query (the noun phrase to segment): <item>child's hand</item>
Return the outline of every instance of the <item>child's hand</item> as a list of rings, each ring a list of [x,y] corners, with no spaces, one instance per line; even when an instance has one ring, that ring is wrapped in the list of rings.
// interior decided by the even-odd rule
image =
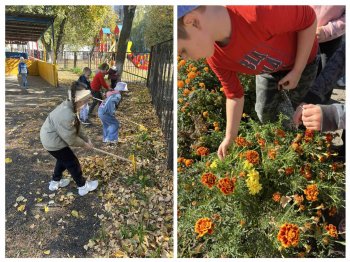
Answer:
[[[314,130],[321,130],[321,127],[323,119],[321,107],[317,105],[309,104],[307,104],[303,106],[302,115],[302,120],[304,125],[307,129]]]
[[[301,119],[302,117],[303,105],[305,105],[305,103],[301,103],[296,109],[293,116],[293,121],[296,127],[298,127],[301,123],[302,125],[302,119]]]
[[[222,160],[227,156],[227,152],[228,148],[230,145],[232,141],[230,139],[226,138],[225,138],[220,145],[217,152],[219,159]]]
[[[301,76],[302,75],[295,70],[291,70],[287,75],[278,82],[278,86],[282,89],[287,90],[295,89],[297,86]]]

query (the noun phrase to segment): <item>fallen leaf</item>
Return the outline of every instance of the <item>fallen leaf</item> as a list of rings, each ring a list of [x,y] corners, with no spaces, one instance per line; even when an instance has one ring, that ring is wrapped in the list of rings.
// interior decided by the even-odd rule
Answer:
[[[5,163],[7,164],[12,163],[12,159],[10,158],[5,158]]]
[[[72,209],[71,214],[73,217],[79,218],[79,214],[78,211],[74,210],[73,211]]]
[[[23,212],[25,209],[25,205],[20,205],[17,209],[18,211]]]
[[[47,206],[44,207],[44,212],[47,213],[49,211],[49,207]]]
[[[49,255],[50,254],[50,250],[46,250],[43,252],[45,255]]]
[[[280,202],[281,205],[284,209],[288,203],[292,200],[292,198],[288,196],[282,196]]]
[[[124,251],[119,250],[117,252],[116,250],[115,257],[118,258],[124,258],[128,256],[123,252]]]

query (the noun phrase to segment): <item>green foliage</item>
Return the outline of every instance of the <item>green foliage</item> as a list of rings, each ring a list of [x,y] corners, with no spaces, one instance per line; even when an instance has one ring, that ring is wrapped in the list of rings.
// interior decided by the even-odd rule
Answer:
[[[338,224],[345,205],[345,166],[330,149],[330,137],[321,133],[306,131],[283,131],[282,122],[285,118],[281,115],[278,123],[262,125],[254,119],[252,110],[248,115],[243,116],[239,132],[239,136],[229,150],[227,157],[221,162],[217,157],[216,150],[224,135],[225,121],[224,99],[219,83],[204,61],[197,62],[180,60],[178,64],[179,75],[178,82],[178,146],[179,150],[178,169],[178,257],[344,257],[342,233],[338,232],[338,237],[332,237],[326,229],[327,225],[334,224],[339,232]],[[278,237],[280,230],[285,224],[292,224],[300,231],[295,246],[284,247]],[[195,230],[196,221],[208,217],[213,223],[213,234],[207,233],[200,237]],[[246,95],[253,92],[254,77],[241,76]],[[199,155],[201,147],[209,148],[210,154]],[[210,174],[217,180],[206,180],[204,174]],[[253,100],[246,99],[246,103],[253,103]],[[313,199],[311,192],[318,193]],[[219,127],[215,132],[215,126]]]

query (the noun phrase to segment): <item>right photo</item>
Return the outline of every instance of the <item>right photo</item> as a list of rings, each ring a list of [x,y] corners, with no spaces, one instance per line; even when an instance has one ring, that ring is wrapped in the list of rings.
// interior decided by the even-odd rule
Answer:
[[[330,6],[262,6],[187,6],[177,6],[177,31],[178,71],[177,88],[178,92],[177,177],[178,188],[177,211],[177,256],[181,258],[222,258],[231,257],[254,258],[270,257],[277,258],[345,258],[345,165],[345,6],[338,5]]]

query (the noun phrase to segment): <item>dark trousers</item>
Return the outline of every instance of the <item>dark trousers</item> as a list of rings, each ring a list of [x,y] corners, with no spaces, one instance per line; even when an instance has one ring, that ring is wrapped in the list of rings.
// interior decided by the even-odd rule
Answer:
[[[93,98],[93,102],[89,109],[89,116],[92,113],[96,105],[98,105],[98,107],[101,103],[101,101],[94,99]],[[91,93],[93,97],[98,99],[102,100],[102,95],[101,91],[97,91],[91,90]]]
[[[53,178],[51,178],[55,181],[59,181],[62,177],[64,171],[67,170],[72,176],[78,187],[84,186],[85,184],[85,179],[82,175],[82,172],[80,164],[78,159],[74,154],[72,150],[68,147],[63,148],[57,151],[48,151],[52,156],[56,158],[56,165],[54,171]]]

